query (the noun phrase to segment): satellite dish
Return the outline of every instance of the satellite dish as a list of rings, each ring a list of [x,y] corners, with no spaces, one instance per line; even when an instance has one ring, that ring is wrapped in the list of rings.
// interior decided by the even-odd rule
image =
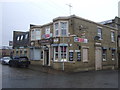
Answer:
[[[95,40],[99,40],[101,38],[99,36],[95,36],[94,39]]]

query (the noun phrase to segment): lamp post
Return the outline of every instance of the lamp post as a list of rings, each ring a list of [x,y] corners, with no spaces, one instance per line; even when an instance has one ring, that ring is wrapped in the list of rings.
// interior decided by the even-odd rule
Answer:
[[[64,35],[63,37],[63,72],[64,70]]]

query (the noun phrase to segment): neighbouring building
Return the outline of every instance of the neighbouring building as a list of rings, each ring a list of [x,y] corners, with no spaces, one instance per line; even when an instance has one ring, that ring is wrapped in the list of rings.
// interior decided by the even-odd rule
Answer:
[[[27,56],[29,59],[29,32],[28,32],[14,31],[13,34],[13,56]]]
[[[42,39],[41,38],[41,32],[40,27],[42,26],[36,26],[34,25],[30,27],[30,42],[31,40],[30,45],[30,60],[41,60],[41,51],[42,53],[41,47],[38,43],[38,40]]]
[[[120,67],[120,18],[118,17],[116,17],[113,19],[101,22],[101,24],[105,25],[119,29],[118,30],[118,34],[117,41],[118,45],[117,43],[118,49],[118,59],[119,69]]]
[[[54,68],[59,70],[72,71],[94,70],[108,69],[108,68],[112,69],[117,68],[117,63],[118,59],[117,54],[117,39],[118,33],[117,35],[118,29],[116,29],[116,28],[100,24],[74,15],[70,15],[72,16],[64,17],[60,17],[53,19],[53,22],[43,25],[40,26],[36,25],[31,27],[30,30],[30,59],[36,60],[40,62],[42,66],[50,66]]]
[[[0,48],[0,59],[2,57],[6,57],[7,56],[12,57],[13,53],[12,51],[12,47],[7,46],[3,46],[1,47]]]

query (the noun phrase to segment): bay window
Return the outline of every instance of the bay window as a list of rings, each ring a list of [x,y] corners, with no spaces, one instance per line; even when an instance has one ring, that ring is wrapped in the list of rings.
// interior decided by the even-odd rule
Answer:
[[[55,36],[58,36],[59,34],[59,24],[57,23],[55,23]]]
[[[58,47],[54,47],[54,61],[58,61]]]
[[[66,61],[67,55],[67,51],[66,53],[67,47],[63,46],[61,46],[60,48],[61,54],[61,58],[60,56],[61,60],[62,61]]]
[[[54,47],[54,61],[63,62],[63,61],[67,61],[67,47],[65,46],[58,46]]]
[[[54,23],[54,37],[59,36],[68,36],[68,21],[61,21]]]
[[[67,34],[67,22],[60,22],[61,32],[61,36],[66,36]]]

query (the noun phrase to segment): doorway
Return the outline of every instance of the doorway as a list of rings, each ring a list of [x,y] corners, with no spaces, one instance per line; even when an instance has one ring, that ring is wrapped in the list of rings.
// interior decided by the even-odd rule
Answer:
[[[101,47],[96,47],[95,52],[95,69],[97,70],[101,70],[102,68],[102,52]]]
[[[44,64],[45,66],[49,66],[49,50],[45,50],[44,53]]]

